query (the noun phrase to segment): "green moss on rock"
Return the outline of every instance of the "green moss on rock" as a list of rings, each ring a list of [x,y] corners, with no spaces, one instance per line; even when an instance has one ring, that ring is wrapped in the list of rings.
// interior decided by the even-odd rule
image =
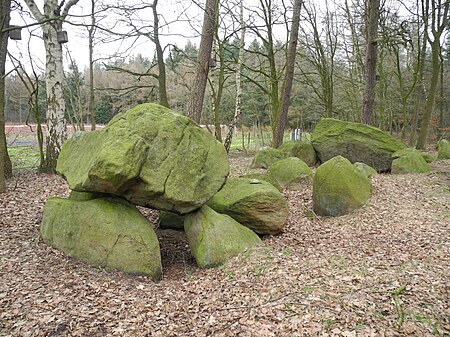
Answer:
[[[232,218],[226,215],[220,214],[205,205],[197,211],[187,214],[185,218],[185,230],[192,255],[194,256],[199,267],[204,268],[215,267],[223,264],[231,258],[261,243],[261,241],[257,234],[248,228],[243,226]]]
[[[435,159],[431,154],[424,152],[418,150],[414,148],[407,148],[400,150],[393,153],[392,156],[394,159],[406,156],[413,155],[418,155],[422,156],[424,160],[428,163],[430,163],[434,161]]]
[[[316,153],[312,144],[310,141],[302,140],[304,141],[288,141],[283,143],[278,149],[286,153],[286,157],[296,157],[300,159],[305,162],[309,166],[315,166],[317,159]]]
[[[230,216],[243,225],[251,229],[260,234],[276,234],[281,232],[287,221],[289,211],[287,201],[283,195],[271,184],[262,180],[243,178],[228,178],[226,183],[223,188],[208,201],[207,205],[219,213],[226,214]]]
[[[122,196],[134,204],[153,208],[181,213],[189,212],[203,205],[224,183],[229,172],[228,158],[224,147],[209,133],[202,129],[190,119],[157,104],[143,104],[113,118],[103,130],[79,135],[65,142],[57,162],[57,170],[67,181],[72,190],[86,192],[98,192]]]
[[[448,140],[444,139],[442,139],[438,144],[438,160],[449,159],[450,159],[450,143]]]
[[[252,168],[260,168],[267,169],[270,165],[279,160],[283,159],[287,157],[287,154],[281,150],[269,147],[268,147],[260,149],[257,153],[256,153],[251,165]]]
[[[311,180],[313,173],[306,163],[300,159],[296,157],[288,157],[290,158],[283,159],[276,162],[269,167],[267,174],[279,183],[282,188],[287,187],[291,189],[299,189],[304,186],[307,182]]]
[[[95,265],[119,270],[129,273],[143,274],[151,277],[155,280],[160,280],[162,271],[159,243],[155,233],[147,219],[132,205],[122,199],[107,199],[101,198],[82,201],[54,197],[49,199],[46,204],[40,229],[41,236],[45,243],[71,256]]]
[[[313,196],[314,210],[318,215],[333,216],[337,216],[345,214],[364,205],[371,195],[372,187],[368,179],[355,168],[349,160],[341,156],[337,156],[319,166],[314,176],[313,183]]]
[[[266,174],[258,173],[250,173],[239,177],[242,178],[246,178],[251,179],[262,180],[267,182],[271,184],[281,192],[283,191],[283,189],[277,181],[273,178]]]
[[[311,140],[319,159],[323,163],[336,156],[340,155],[346,158],[352,162],[362,162],[372,167],[379,172],[385,172],[390,170],[392,161],[392,154],[396,151],[406,148],[406,145],[384,132],[377,128],[359,123],[346,122],[330,118],[323,118],[317,125],[312,133]]]
[[[355,162],[353,165],[357,171],[358,171],[364,176],[369,179],[370,178],[371,178],[377,174],[377,171],[373,168],[366,164],[365,163]]]
[[[419,151],[415,152],[411,152],[396,159],[392,163],[391,173],[395,174],[416,173],[426,173],[431,171],[431,167],[425,160]]]

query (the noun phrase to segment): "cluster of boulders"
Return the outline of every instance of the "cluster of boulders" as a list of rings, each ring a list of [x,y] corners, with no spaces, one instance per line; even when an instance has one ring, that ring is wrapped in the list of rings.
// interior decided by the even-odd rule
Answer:
[[[156,104],[143,104],[114,118],[103,130],[76,134],[64,144],[58,160],[57,172],[67,180],[71,191],[68,198],[53,197],[47,201],[40,230],[43,240],[48,244],[72,256],[97,265],[150,276],[157,281],[162,277],[162,269],[159,242],[153,227],[135,206],[141,206],[159,210],[159,228],[184,230],[192,253],[200,267],[220,266],[230,258],[260,243],[260,235],[281,233],[289,215],[287,200],[281,192],[284,188],[298,190],[312,183],[314,211],[318,215],[339,216],[363,206],[372,194],[371,178],[378,172],[428,172],[433,158],[422,152],[408,147],[375,127],[325,118],[319,122],[309,140],[285,142],[279,149],[264,148],[257,152],[252,163],[252,168],[264,168],[262,172],[229,178],[229,164],[225,149],[213,136],[186,117]],[[441,141],[438,150],[438,159],[450,158],[450,146],[448,141]],[[310,168],[319,164],[315,172]]]
[[[390,172],[395,174],[408,173],[425,173],[431,170],[429,163],[435,159],[430,154],[408,147],[390,135],[375,127],[362,124],[342,121],[330,118],[325,118],[318,123],[311,135],[311,140],[285,142],[279,149],[269,148],[263,148],[257,152],[252,163],[253,168],[267,169],[266,173],[261,178],[274,183],[276,187],[295,189],[301,188],[311,178],[313,182],[313,194],[314,212],[319,215],[336,216],[345,214],[364,205],[371,195],[372,190],[371,179],[377,172]],[[449,141],[441,140],[438,146],[438,159],[450,158]],[[306,167],[320,164],[314,174]]]
[[[179,221],[186,232],[190,249],[200,267],[216,266],[260,242],[259,234],[271,234],[280,232],[287,221],[288,213],[287,201],[276,187],[262,180],[247,178],[228,178],[229,164],[225,149],[213,136],[188,118],[156,104],[143,104],[114,118],[103,130],[76,134],[64,144],[58,160],[57,171],[68,182],[71,192],[68,198],[53,197],[48,200],[45,207],[40,232],[44,242],[72,256],[97,265],[150,276],[156,280],[161,279],[162,271],[159,242],[152,226],[135,206],[142,206],[160,210],[162,221]]]

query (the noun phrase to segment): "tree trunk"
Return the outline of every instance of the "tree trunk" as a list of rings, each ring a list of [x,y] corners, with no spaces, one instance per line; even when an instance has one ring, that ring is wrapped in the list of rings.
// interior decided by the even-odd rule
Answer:
[[[57,32],[62,30],[62,22],[67,15],[71,7],[75,5],[79,0],[69,0],[62,10],[61,6],[64,4],[64,0],[60,7],[57,0],[45,0],[44,5],[44,14],[39,10],[34,0],[24,0],[33,15],[38,22],[47,21],[41,25],[46,55],[46,92],[47,106],[46,117],[47,121],[46,140],[46,159],[44,169],[47,172],[55,172],[57,160],[62,146],[67,137],[65,114],[66,107],[62,88],[64,76],[62,47],[57,38]],[[48,21],[50,19],[55,19],[52,21]]]
[[[94,68],[93,55],[94,49],[93,42],[95,26],[96,22],[95,13],[95,0],[91,0],[91,25],[88,29],[89,49],[89,111],[91,122],[91,130],[96,130],[96,118],[95,103],[94,80]]]
[[[225,80],[225,57],[224,52],[225,54],[223,42],[218,41],[218,52],[217,52],[219,59],[218,65],[219,65],[217,80],[217,90],[213,99],[214,122],[215,130],[215,136],[218,141],[222,143],[221,120],[221,105],[222,99]]]
[[[42,27],[44,34],[44,41],[46,52],[46,95],[47,105],[46,120],[47,124],[46,137],[46,161],[44,171],[49,172],[55,172],[57,160],[63,144],[67,137],[65,114],[66,109],[62,85],[64,76],[62,46],[57,40],[57,31],[52,25],[46,25]]]
[[[440,0],[438,4],[431,3],[431,34],[433,37],[433,42],[428,35],[428,40],[431,46],[432,58],[432,74],[426,102],[425,109],[421,123],[421,126],[416,146],[417,149],[424,149],[428,135],[429,125],[434,107],[436,94],[440,71],[440,54],[441,52],[440,39],[444,31],[448,24],[448,16],[450,5],[450,1],[446,1],[442,5]],[[424,17],[429,13],[423,13]]]
[[[283,142],[284,133],[290,101],[291,92],[294,74],[296,52],[298,41],[298,35],[300,20],[300,12],[303,0],[294,0],[293,14],[288,49],[286,71],[283,87],[281,101],[276,124],[272,146],[278,148]]]
[[[154,19],[153,36],[153,41],[155,45],[157,57],[158,69],[159,102],[162,106],[169,107],[169,103],[167,94],[166,79],[166,74],[163,50],[160,43],[159,36],[159,20],[157,10],[157,5],[159,1],[155,0],[152,7],[153,15]]]
[[[234,133],[241,114],[241,98],[242,94],[241,71],[243,62],[245,42],[245,27],[243,11],[243,0],[241,0],[240,7],[240,24],[241,32],[239,44],[238,60],[236,74],[236,91],[235,112],[226,137],[224,144],[227,153],[229,153]]]
[[[210,60],[214,35],[216,13],[218,4],[218,0],[206,0],[202,31],[201,39],[197,61],[196,71],[191,93],[188,109],[188,116],[193,119],[196,123],[200,123],[207,80]]]
[[[2,0],[0,11],[0,22],[1,26],[0,35],[0,193],[6,192],[6,179],[12,175],[12,168],[7,149],[5,129],[5,67],[9,32],[4,30],[9,27],[11,2],[10,0]]]
[[[376,74],[377,52],[377,36],[378,22],[380,14],[380,0],[369,0],[369,18],[367,38],[366,63],[365,84],[361,121],[363,124],[372,124],[373,108],[375,96]]]
[[[435,103],[435,99],[436,95],[438,82],[439,81],[440,65],[439,57],[440,49],[439,40],[435,40],[431,45],[432,53],[432,75],[427,98],[425,108],[421,122],[421,126],[417,141],[416,148],[421,150],[425,149],[425,146],[428,134],[429,126]]]

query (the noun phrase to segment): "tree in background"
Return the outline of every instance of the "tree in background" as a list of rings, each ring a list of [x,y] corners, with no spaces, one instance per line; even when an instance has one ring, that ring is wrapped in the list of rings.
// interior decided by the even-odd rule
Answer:
[[[0,193],[6,192],[6,178],[12,174],[11,162],[10,161],[7,150],[5,130],[5,76],[6,78],[5,68],[9,31],[8,31],[10,19],[11,4],[11,0],[2,0],[0,10],[0,63]]]
[[[288,46],[286,65],[286,71],[281,94],[281,102],[280,104],[273,136],[272,146],[276,148],[280,146],[283,142],[284,131],[287,120],[288,109],[289,109],[292,86],[294,74],[295,60],[297,52],[298,35],[300,20],[300,13],[303,0],[295,0],[294,3],[292,21]]]
[[[369,0],[368,13],[369,11],[369,18],[367,28],[367,40],[365,70],[365,85],[363,99],[363,104],[361,118],[361,122],[365,124],[372,124],[373,120],[373,109],[375,97],[376,74],[377,56],[378,34],[378,23],[380,15],[380,0]]]
[[[431,34],[427,36],[431,49],[432,71],[425,108],[421,122],[421,126],[416,146],[417,149],[424,149],[426,142],[432,113],[434,108],[437,89],[439,78],[441,64],[440,60],[441,48],[441,37],[445,29],[448,28],[450,19],[449,14],[450,1],[446,0],[442,1],[442,0],[435,1],[425,0],[425,2],[430,5],[431,13],[423,12],[423,19],[429,22],[430,21]]]
[[[211,54],[214,36],[218,7],[218,0],[206,0],[204,15],[201,38],[199,50],[196,67],[195,78],[192,86],[192,90],[190,95],[188,109],[187,113],[189,117],[193,119],[196,123],[200,123],[203,107],[203,103],[207,81],[210,63]]]
[[[55,172],[57,159],[63,144],[67,137],[66,123],[65,118],[65,103],[63,89],[63,83],[64,75],[62,45],[64,38],[62,29],[62,25],[70,10],[79,0],[70,0],[64,6],[64,0],[59,5],[57,0],[45,0],[44,5],[44,12],[40,11],[34,0],[24,0],[34,17],[41,25],[46,53],[46,77],[47,109],[46,118],[47,122],[46,149],[46,160],[44,170],[48,172]]]

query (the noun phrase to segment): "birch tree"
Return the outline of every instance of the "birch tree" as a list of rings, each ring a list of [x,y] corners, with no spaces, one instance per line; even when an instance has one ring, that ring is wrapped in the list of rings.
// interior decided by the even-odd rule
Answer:
[[[240,31],[239,46],[237,66],[235,78],[236,84],[236,91],[235,110],[232,122],[230,123],[229,128],[224,144],[227,154],[230,150],[233,136],[242,112],[241,107],[242,86],[241,79],[241,74],[243,61],[244,57],[245,37],[245,29],[246,27],[244,21],[244,11],[243,0],[241,0],[240,7]]]
[[[56,168],[56,162],[62,146],[67,137],[66,122],[64,117],[66,109],[63,92],[63,81],[64,75],[62,46],[58,39],[58,32],[62,32],[62,25],[70,10],[80,0],[69,0],[67,3],[63,0],[58,4],[58,0],[45,0],[42,12],[33,0],[24,0],[32,14],[41,25],[46,53],[46,69],[45,73],[47,102],[46,121],[47,119],[46,142],[46,158],[44,171],[50,172],[54,172]]]

